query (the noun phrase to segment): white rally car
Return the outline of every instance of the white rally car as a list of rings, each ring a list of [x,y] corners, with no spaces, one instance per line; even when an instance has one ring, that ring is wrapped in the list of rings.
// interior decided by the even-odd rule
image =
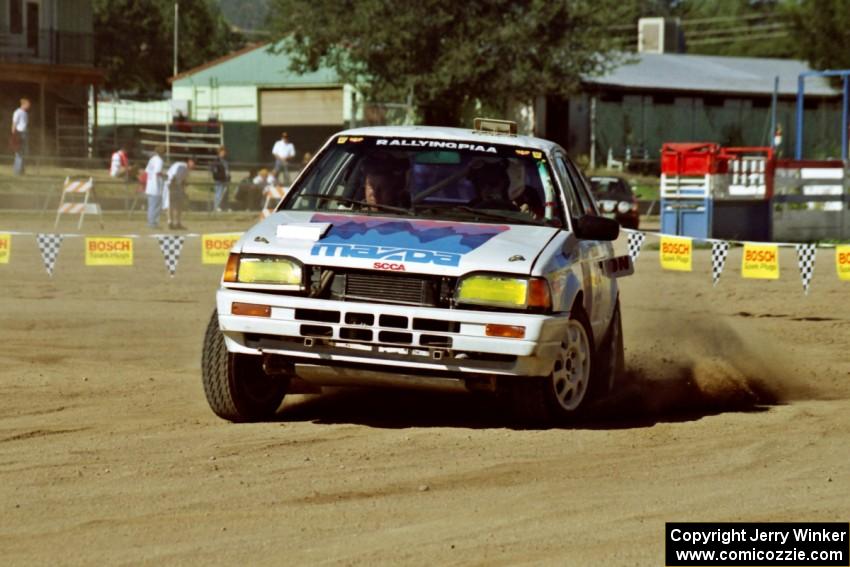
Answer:
[[[287,393],[320,390],[320,386],[382,386],[505,393],[525,418],[547,421],[581,414],[589,401],[614,389],[624,364],[617,277],[633,272],[629,256],[615,257],[611,241],[618,237],[619,224],[598,214],[586,180],[560,146],[546,140],[515,135],[511,123],[478,120],[474,130],[433,127],[378,127],[347,130],[332,137],[300,176],[275,212],[245,233],[231,250],[205,339],[202,360],[204,391],[214,413],[231,421],[252,421],[272,418]]]

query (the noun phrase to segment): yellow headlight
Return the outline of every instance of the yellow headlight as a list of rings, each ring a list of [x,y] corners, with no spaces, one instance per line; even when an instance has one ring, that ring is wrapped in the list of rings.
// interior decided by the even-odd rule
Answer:
[[[522,307],[526,305],[528,283],[527,279],[480,275],[474,275],[465,278],[459,283],[456,296],[458,302],[486,305],[513,307]]]
[[[301,266],[290,259],[270,257],[242,257],[239,264],[238,275],[238,281],[242,283],[293,285],[300,285],[302,281],[302,273]]]

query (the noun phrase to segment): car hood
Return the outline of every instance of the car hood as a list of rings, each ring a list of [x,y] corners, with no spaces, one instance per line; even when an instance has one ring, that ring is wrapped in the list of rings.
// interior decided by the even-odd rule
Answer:
[[[500,272],[528,275],[539,253],[557,232],[556,228],[533,225],[462,222],[342,213],[305,211],[279,211],[247,231],[237,244],[235,250],[244,253],[285,255],[293,257],[305,264],[360,269],[374,269],[457,276],[476,271]]]

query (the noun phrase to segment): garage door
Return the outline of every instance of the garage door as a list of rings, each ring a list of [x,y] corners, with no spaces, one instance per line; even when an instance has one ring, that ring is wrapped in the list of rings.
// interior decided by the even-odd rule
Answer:
[[[303,89],[269,90],[261,91],[260,100],[260,118],[262,126],[317,125],[343,125],[343,89],[338,89]]]

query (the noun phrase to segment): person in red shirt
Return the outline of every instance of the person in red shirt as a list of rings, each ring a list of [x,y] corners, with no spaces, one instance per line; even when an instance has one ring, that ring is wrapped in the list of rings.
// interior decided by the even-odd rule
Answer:
[[[130,171],[129,159],[127,153],[126,143],[125,145],[123,145],[115,152],[111,156],[109,173],[111,177],[120,178],[128,178]]]

